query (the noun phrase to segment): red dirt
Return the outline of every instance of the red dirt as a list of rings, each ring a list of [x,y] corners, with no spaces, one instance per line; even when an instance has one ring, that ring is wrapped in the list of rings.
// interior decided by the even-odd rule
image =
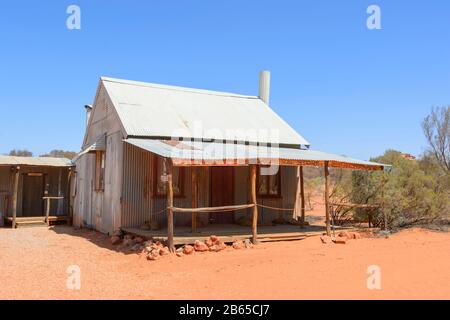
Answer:
[[[299,241],[260,244],[253,249],[234,250],[230,249],[217,253],[199,253],[179,258],[174,255],[167,256],[155,261],[148,261],[134,253],[117,252],[105,235],[91,231],[78,231],[68,227],[57,227],[51,230],[44,228],[16,229],[0,229],[0,299],[228,299],[394,299],[450,299],[450,237],[448,233],[440,233],[416,229],[404,231],[388,238],[349,240],[346,245],[322,244],[318,236]],[[81,290],[70,290],[66,288],[67,270],[68,265],[78,265],[81,269]],[[378,265],[381,269],[381,290],[369,290],[366,285],[368,265]]]

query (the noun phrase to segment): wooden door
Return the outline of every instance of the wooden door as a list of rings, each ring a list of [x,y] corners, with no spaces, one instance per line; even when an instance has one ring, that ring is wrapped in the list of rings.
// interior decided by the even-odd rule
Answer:
[[[211,167],[210,182],[211,190],[210,194],[211,200],[211,206],[214,207],[232,205],[234,205],[234,167]],[[234,222],[234,212],[221,212],[217,213],[210,213],[209,219],[210,223],[215,224],[230,224]]]
[[[43,206],[44,186],[44,175],[23,175],[22,202],[22,216],[26,217],[39,216],[43,216],[44,214]]]

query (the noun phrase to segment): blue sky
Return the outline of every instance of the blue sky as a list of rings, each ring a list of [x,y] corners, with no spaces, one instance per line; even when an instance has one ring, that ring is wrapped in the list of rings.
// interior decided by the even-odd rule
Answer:
[[[0,154],[15,148],[27,148],[37,155],[53,149],[79,150],[84,132],[84,104],[92,102],[99,77],[103,75],[121,78],[256,95],[258,91],[258,72],[263,69],[272,71],[271,106],[312,144],[312,148],[367,159],[391,148],[420,155],[426,144],[419,124],[433,106],[450,104],[450,0],[410,1],[317,0],[305,1],[239,1],[235,0],[159,1],[18,1],[0,4],[0,95],[1,99]],[[67,30],[66,25],[66,7],[76,3],[81,9],[81,30]],[[382,30],[367,30],[367,6],[377,4],[381,7]]]

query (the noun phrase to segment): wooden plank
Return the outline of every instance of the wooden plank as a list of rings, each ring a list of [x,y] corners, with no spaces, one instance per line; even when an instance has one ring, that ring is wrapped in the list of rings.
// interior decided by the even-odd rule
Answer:
[[[13,194],[12,206],[13,214],[12,229],[16,228],[17,210],[17,205],[18,189],[20,173],[20,168],[18,165],[15,169],[14,187]]]
[[[174,238],[174,233],[173,210],[173,165],[171,159],[165,158],[164,160],[166,165],[167,173],[167,208],[168,206],[167,213],[167,243],[170,251],[175,253]]]
[[[195,168],[191,168],[191,202],[192,208],[197,208],[198,206],[198,197],[197,192],[198,188],[197,179],[197,169]],[[195,233],[197,230],[197,213],[196,211],[192,211],[191,218],[192,229],[192,233]]]
[[[329,173],[328,162],[325,162],[324,172],[325,178],[325,204],[326,224],[326,232],[328,236],[331,236],[330,220],[330,216],[329,191]]]
[[[197,212],[195,213],[204,212],[214,212],[227,210],[227,211],[231,212],[235,210],[243,209],[252,208],[256,205],[253,204],[246,204],[242,205],[234,205],[226,206],[212,207],[192,208],[186,208],[172,207],[172,211],[176,213],[182,213]]]
[[[256,244],[258,243],[257,236],[257,228],[258,216],[257,199],[256,186],[257,170],[257,166],[252,164],[251,169],[251,200],[253,205],[253,211],[252,209],[253,214],[252,219],[252,241],[255,245]]]

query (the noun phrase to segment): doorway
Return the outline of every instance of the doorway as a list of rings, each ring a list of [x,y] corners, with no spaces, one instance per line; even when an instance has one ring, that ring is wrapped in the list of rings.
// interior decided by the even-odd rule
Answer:
[[[234,167],[211,167],[210,176],[210,201],[212,207],[227,206],[234,204]],[[221,212],[217,213],[209,213],[209,222],[212,224],[232,224],[234,221],[234,212]]]
[[[23,192],[22,201],[22,216],[26,217],[43,216],[44,214],[44,203],[43,199],[44,193],[44,174],[25,174],[23,177],[23,183],[22,194]]]

